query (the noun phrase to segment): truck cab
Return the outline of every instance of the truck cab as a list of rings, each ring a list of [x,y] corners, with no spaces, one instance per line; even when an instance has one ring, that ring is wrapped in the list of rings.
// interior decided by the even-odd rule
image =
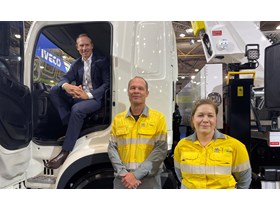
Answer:
[[[147,100],[147,105],[162,112],[166,116],[168,136],[168,149],[172,149],[172,116],[175,104],[175,85],[178,74],[176,46],[174,33],[171,22],[148,21],[144,22],[67,22],[51,21],[33,22],[28,33],[24,31],[24,22],[0,22],[1,42],[0,61],[0,157],[0,188],[113,188],[113,169],[107,154],[107,148],[110,136],[112,120],[116,114],[129,108],[129,102],[127,94],[127,84],[130,79],[137,75],[144,77],[149,84],[150,95]],[[88,116],[85,120],[83,128],[73,150],[60,168],[54,170],[45,168],[43,163],[54,157],[60,151],[64,138],[66,127],[62,125],[57,112],[49,99],[49,91],[69,69],[72,62],[79,57],[75,41],[77,36],[82,33],[86,33],[92,38],[94,45],[94,53],[106,56],[110,64],[110,88],[105,92],[102,109]],[[171,170],[167,167],[162,177],[163,183],[163,188],[176,188],[177,184]],[[161,105],[163,98],[166,105]]]

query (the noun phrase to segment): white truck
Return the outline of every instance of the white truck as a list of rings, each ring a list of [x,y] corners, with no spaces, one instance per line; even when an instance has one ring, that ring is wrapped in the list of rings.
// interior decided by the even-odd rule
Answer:
[[[144,22],[69,22],[51,21],[33,22],[26,37],[23,22],[0,22],[0,129],[0,188],[102,188],[112,188],[113,170],[107,155],[107,149],[110,133],[112,120],[116,114],[129,108],[129,102],[127,94],[127,85],[129,80],[136,75],[140,75],[148,81],[150,94],[147,100],[147,105],[164,113],[167,123],[168,147],[172,149],[172,116],[175,104],[175,87],[178,74],[177,56],[175,36],[171,22],[148,21]],[[60,151],[66,128],[62,126],[59,118],[49,99],[48,94],[50,89],[68,69],[71,61],[79,56],[75,46],[75,39],[79,33],[87,33],[94,41],[94,52],[107,56],[110,62],[111,86],[106,92],[103,106],[101,110],[86,119],[84,126],[74,148],[63,165],[59,169],[53,170],[44,167],[44,162],[49,160]],[[177,188],[173,174],[167,166],[162,178],[163,182],[163,188]]]
[[[223,74],[225,77],[220,85],[224,87],[224,95],[223,99],[224,109],[224,132],[229,134],[241,140],[247,147],[250,157],[253,173],[253,177],[252,188],[280,188],[280,116],[279,118],[280,102],[279,98],[280,92],[280,87],[279,83],[280,77],[280,43],[272,44],[260,30],[257,22],[247,21],[198,21],[192,23],[195,35],[199,35],[202,39],[202,43],[208,65],[216,63],[223,64]]]

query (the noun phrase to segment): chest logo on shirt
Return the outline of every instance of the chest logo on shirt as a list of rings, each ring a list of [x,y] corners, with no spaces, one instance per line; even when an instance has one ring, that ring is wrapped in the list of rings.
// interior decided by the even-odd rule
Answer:
[[[216,147],[215,149],[214,147],[214,152],[217,153],[221,152],[220,151],[220,149]]]
[[[214,153],[222,153],[220,152],[231,153],[232,152],[231,148],[224,148],[214,147],[213,150]]]
[[[231,153],[233,151],[229,148],[224,148],[224,152]]]

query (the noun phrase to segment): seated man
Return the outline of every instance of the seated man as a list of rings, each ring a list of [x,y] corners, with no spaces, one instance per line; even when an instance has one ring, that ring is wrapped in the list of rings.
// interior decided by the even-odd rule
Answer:
[[[58,111],[62,122],[64,125],[68,124],[64,142],[60,153],[54,158],[46,163],[45,162],[45,167],[52,169],[56,169],[60,167],[74,147],[76,141],[80,133],[85,118],[87,114],[95,112],[101,108],[101,102],[105,91],[110,85],[110,81],[109,62],[103,57],[93,55],[93,43],[87,34],[80,34],[76,40],[76,47],[81,56],[71,66],[67,74],[62,77],[57,86],[53,87],[50,92],[50,99]],[[72,81],[76,83],[76,85],[71,85]]]

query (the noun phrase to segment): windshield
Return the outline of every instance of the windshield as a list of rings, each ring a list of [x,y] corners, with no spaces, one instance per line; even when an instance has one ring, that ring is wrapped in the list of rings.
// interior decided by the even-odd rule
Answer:
[[[33,77],[34,81],[39,82],[41,82],[51,86],[56,85],[60,78],[65,74],[66,74],[69,69],[72,62],[73,62],[74,58],[65,52],[55,44],[42,33],[41,33],[38,40],[36,48],[34,63],[34,73]]]

